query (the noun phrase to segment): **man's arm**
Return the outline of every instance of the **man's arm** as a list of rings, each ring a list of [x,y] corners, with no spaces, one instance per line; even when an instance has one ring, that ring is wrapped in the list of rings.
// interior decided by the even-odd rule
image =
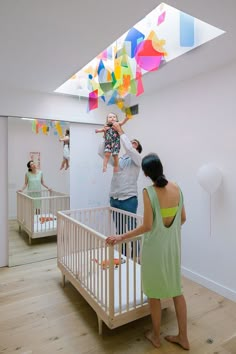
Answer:
[[[121,141],[124,147],[126,154],[129,155],[132,160],[137,166],[141,166],[141,163],[142,159],[138,151],[134,148],[133,147],[131,142],[124,132],[122,128],[120,127],[119,123],[113,123],[113,128],[119,133]]]

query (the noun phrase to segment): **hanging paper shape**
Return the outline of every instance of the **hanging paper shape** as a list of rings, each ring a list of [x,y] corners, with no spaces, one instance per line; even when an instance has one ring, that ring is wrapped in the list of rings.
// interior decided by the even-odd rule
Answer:
[[[34,120],[36,119],[32,120],[32,130],[35,134],[36,132],[36,120]]]
[[[139,79],[138,81],[137,79],[137,89],[136,96],[140,96],[144,91],[142,80],[143,79]]]
[[[63,136],[63,134],[62,128],[59,121],[56,121],[55,123],[55,127],[57,132],[60,138],[61,137]]]
[[[109,93],[108,92],[113,90],[113,83],[111,82],[102,82],[104,83],[100,83],[100,86],[103,92],[103,93],[107,94],[105,93]]]
[[[183,47],[193,47],[194,45],[194,17],[182,12],[181,11],[179,16],[180,24],[180,46]]]
[[[97,71],[98,76],[99,76],[100,72],[104,70],[105,68],[104,64],[102,60],[100,60]]]
[[[137,84],[135,80],[133,80],[135,79],[131,80],[130,84],[129,93],[133,95],[136,95],[137,93]]]
[[[165,51],[164,46],[166,43],[166,41],[162,39],[160,41],[158,38],[155,32],[153,31],[151,31],[148,36],[147,40],[151,40],[152,41],[152,45],[155,50],[163,55],[163,56],[167,56],[167,52]]]
[[[130,57],[133,58],[135,55],[136,48],[139,42],[144,40],[145,37],[144,34],[139,31],[133,27],[133,28],[130,29],[125,39],[125,41],[130,42],[131,44],[131,53]]]
[[[98,90],[96,90],[90,93],[89,94],[88,107],[89,111],[96,109],[98,106]]]
[[[120,110],[123,110],[124,106],[124,100],[122,98],[118,98],[116,101],[116,104]]]
[[[106,60],[107,58],[107,50],[105,50],[96,57],[99,59]]]
[[[166,11],[162,12],[162,13],[158,18],[157,24],[158,26],[165,21]]]
[[[150,40],[144,40],[137,48],[137,50],[135,56],[137,64],[139,67],[149,72],[152,71],[157,70],[161,62],[162,56],[163,58],[163,53],[161,53],[155,50],[152,45],[152,41]]]
[[[112,95],[107,104],[107,105],[111,105],[116,103],[116,99],[118,95],[117,91],[114,91]]]
[[[42,126],[42,131],[44,135],[47,135],[49,130],[48,126],[45,124]]]

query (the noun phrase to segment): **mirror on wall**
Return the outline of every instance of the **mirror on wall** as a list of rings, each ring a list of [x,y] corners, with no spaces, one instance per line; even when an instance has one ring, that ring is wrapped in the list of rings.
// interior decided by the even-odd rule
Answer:
[[[63,158],[64,143],[58,139],[70,127],[68,122],[58,122],[46,120],[26,119],[22,118],[8,117],[8,205],[9,227],[9,266],[13,266],[40,261],[56,257],[56,221],[56,213],[58,209],[61,210],[69,209],[70,169],[60,169]],[[27,164],[29,160],[33,160],[37,167],[37,171],[42,171],[43,179],[45,184],[49,189],[42,187],[42,192],[29,191],[26,189],[22,192],[17,192],[24,186],[25,180],[25,175],[28,171]]]

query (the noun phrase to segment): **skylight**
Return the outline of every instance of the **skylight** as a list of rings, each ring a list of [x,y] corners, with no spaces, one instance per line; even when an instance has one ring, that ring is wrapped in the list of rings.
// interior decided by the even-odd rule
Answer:
[[[78,96],[83,96],[88,97],[88,111],[98,108],[99,100],[103,100],[108,105],[116,104],[123,111],[127,111],[126,103],[129,96],[140,96],[144,91],[142,80],[142,76],[149,72],[155,71],[170,61],[187,52],[211,40],[225,32],[215,27],[178,10],[164,3],[162,3],[118,39],[84,67],[58,88],[55,92]]]

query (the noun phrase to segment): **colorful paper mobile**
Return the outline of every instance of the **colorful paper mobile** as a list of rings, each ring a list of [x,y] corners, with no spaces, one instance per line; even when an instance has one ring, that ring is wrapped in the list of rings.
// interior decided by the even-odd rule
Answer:
[[[110,46],[102,52],[87,65],[56,90],[56,92],[88,97],[88,111],[95,110],[98,106],[99,98],[108,105],[114,104],[124,112],[127,107],[127,102],[132,95],[137,96],[141,95],[144,91],[142,80],[142,76],[149,72],[158,70],[161,66],[192,49],[224,33],[223,31],[176,9],[164,3],[162,3],[128,31]],[[37,131],[38,127],[36,122],[32,130]]]

